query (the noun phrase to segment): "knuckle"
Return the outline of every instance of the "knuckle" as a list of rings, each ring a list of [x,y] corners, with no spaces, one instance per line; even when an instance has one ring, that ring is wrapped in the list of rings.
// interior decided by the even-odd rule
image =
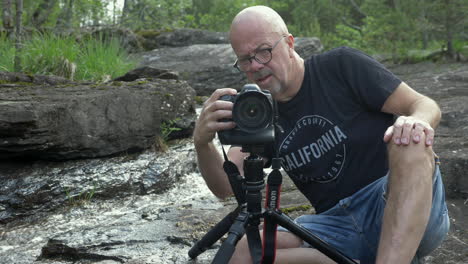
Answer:
[[[401,123],[395,123],[394,126],[395,130],[396,128],[397,130],[402,128],[403,127]]]
[[[405,122],[403,125],[404,128],[412,128],[413,127],[413,123]]]
[[[213,93],[210,98],[213,100],[216,100],[223,95],[224,91],[224,89],[216,89]]]
[[[215,109],[219,109],[222,108],[223,102],[218,100],[214,102],[213,105]]]
[[[216,128],[215,123],[211,122],[207,124],[206,127],[208,131],[216,131]]]

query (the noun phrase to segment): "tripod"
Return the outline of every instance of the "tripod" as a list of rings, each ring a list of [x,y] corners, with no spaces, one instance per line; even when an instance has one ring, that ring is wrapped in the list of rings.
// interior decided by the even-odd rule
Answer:
[[[233,191],[238,204],[237,208],[226,216],[198,241],[188,252],[189,257],[193,259],[202,253],[228,232],[228,235],[212,261],[213,264],[225,264],[229,262],[235,250],[236,245],[242,236],[246,233],[250,252],[254,263],[273,263],[274,259],[276,238],[275,233],[278,224],[285,228],[339,264],[356,264],[353,260],[337,250],[298,224],[278,210],[279,202],[279,186],[281,185],[282,177],[279,171],[281,161],[277,158],[272,159],[272,171],[268,177],[268,183],[266,205],[266,209],[262,211],[261,203],[262,199],[261,191],[265,186],[263,168],[263,159],[255,154],[255,147],[250,147],[247,152],[251,153],[244,161],[244,169],[245,179],[241,176],[235,164],[226,160],[223,166],[226,172]],[[264,218],[263,248],[260,237],[259,228],[261,218]]]

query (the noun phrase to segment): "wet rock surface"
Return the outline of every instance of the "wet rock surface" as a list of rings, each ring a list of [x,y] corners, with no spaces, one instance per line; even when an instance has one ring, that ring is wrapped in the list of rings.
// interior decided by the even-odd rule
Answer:
[[[2,196],[14,195],[19,197],[34,193],[34,188],[41,188],[40,182],[49,180],[49,189],[57,191],[46,194],[42,193],[44,200],[39,200],[41,193],[36,193],[35,199],[27,210],[28,214],[15,213],[16,220],[1,224],[0,231],[0,263],[31,263],[37,260],[48,263],[66,263],[70,261],[85,261],[110,260],[119,262],[123,261],[138,260],[141,256],[156,257],[151,263],[162,263],[158,259],[165,260],[165,252],[161,251],[159,257],[155,252],[164,248],[169,251],[172,244],[166,239],[179,236],[175,225],[184,208],[197,204],[196,209],[213,210],[221,206],[214,198],[207,197],[206,192],[200,192],[202,182],[198,181],[194,175],[195,167],[195,158],[191,142],[174,145],[164,154],[149,151],[132,157],[118,157],[101,160],[98,164],[69,161],[60,166],[48,165],[42,171],[24,178],[24,182],[36,181],[36,184],[17,184],[24,189],[2,189]],[[10,212],[8,205],[3,205],[2,216]],[[28,206],[27,201],[19,201],[24,207]],[[14,185],[9,183],[15,179],[5,181],[8,185]],[[89,195],[92,189],[94,195]],[[135,252],[145,252],[143,255]]]

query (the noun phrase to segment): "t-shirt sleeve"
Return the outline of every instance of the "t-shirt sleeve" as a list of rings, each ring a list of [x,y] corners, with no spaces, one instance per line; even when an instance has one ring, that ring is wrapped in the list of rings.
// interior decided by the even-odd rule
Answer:
[[[380,63],[368,55],[358,50],[347,47],[342,47],[337,50],[338,62],[338,66],[342,79],[351,89],[353,94],[360,104],[362,104],[375,111],[380,111],[387,98],[389,97],[402,81]]]

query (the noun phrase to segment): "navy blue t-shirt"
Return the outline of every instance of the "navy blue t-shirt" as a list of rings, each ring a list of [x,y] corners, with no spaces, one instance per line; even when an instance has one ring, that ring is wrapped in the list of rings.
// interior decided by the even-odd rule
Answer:
[[[276,135],[276,145],[283,167],[298,188],[307,198],[319,213],[331,208],[340,200],[351,195],[360,189],[386,174],[388,170],[386,145],[383,141],[383,136],[386,129],[393,124],[393,115],[381,112],[381,108],[388,97],[402,81],[369,56],[354,49],[343,47],[313,57],[305,61],[305,74],[303,83],[297,95],[288,102],[278,103],[279,123],[285,132]]]

